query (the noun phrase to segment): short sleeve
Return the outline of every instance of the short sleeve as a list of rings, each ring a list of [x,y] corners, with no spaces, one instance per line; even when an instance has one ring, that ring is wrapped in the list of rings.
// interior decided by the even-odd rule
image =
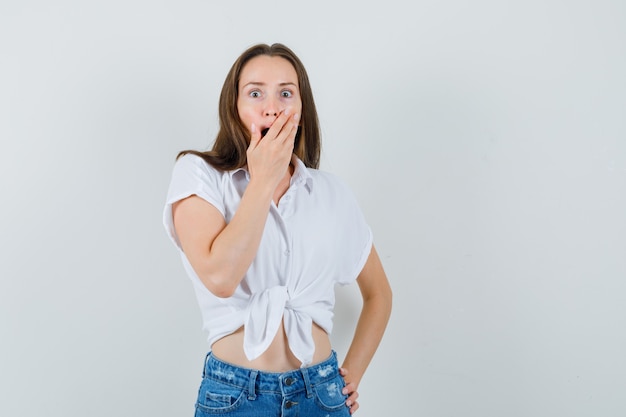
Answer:
[[[342,221],[344,226],[342,232],[343,236],[342,243],[345,249],[343,252],[346,261],[344,271],[337,280],[337,284],[346,285],[354,282],[362,270],[371,252],[373,241],[373,235],[370,227],[365,218],[356,198],[350,189],[345,184],[341,183],[343,190],[343,204],[340,206],[344,208]]]
[[[175,203],[192,195],[196,195],[209,203],[218,209],[224,217],[225,209],[222,186],[222,173],[210,165],[201,158],[192,154],[186,154],[178,159],[175,163],[167,195],[166,202],[163,214],[163,223],[168,235],[176,246],[180,249],[181,245],[179,240],[175,231],[172,214],[172,205]]]

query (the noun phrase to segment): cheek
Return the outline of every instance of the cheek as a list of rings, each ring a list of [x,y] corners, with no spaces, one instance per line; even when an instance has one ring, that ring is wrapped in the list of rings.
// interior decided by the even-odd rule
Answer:
[[[250,124],[255,120],[252,112],[249,108],[243,107],[239,107],[238,109],[239,117],[245,126],[249,128]]]

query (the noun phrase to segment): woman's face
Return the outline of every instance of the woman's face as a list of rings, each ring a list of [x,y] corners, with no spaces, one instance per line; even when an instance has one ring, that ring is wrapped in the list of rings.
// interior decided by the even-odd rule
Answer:
[[[302,105],[297,74],[290,62],[281,57],[272,57],[265,55],[260,55],[248,61],[242,69],[239,82],[237,106],[240,119],[249,132],[253,123],[264,135],[266,129],[270,127],[280,113],[289,108],[291,114],[301,114]]]

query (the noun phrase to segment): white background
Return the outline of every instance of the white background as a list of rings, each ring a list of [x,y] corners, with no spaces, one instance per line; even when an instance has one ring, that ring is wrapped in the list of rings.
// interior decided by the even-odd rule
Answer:
[[[191,416],[207,346],[191,286],[161,225],[161,212],[175,154],[185,148],[207,149],[217,130],[217,98],[227,70],[244,48],[259,42],[284,42],[300,56],[310,73],[325,139],[322,168],[342,176],[353,188],[370,223],[395,294],[393,316],[383,342],[362,383],[360,416],[626,416],[626,9],[624,1],[488,0],[350,2],[204,1],[3,1],[0,5],[0,218],[0,416]],[[360,302],[356,285],[340,289],[334,343],[341,356],[345,353]]]

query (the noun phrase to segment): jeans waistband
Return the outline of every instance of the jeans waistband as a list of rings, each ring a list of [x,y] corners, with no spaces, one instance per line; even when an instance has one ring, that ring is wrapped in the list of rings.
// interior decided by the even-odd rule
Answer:
[[[254,399],[257,393],[263,392],[268,393],[276,393],[284,395],[306,390],[308,397],[312,395],[312,387],[335,378],[339,375],[336,352],[332,351],[328,359],[318,364],[282,373],[266,372],[237,366],[217,359],[210,351],[206,358],[203,377],[212,379],[241,388],[247,389],[249,398]]]

